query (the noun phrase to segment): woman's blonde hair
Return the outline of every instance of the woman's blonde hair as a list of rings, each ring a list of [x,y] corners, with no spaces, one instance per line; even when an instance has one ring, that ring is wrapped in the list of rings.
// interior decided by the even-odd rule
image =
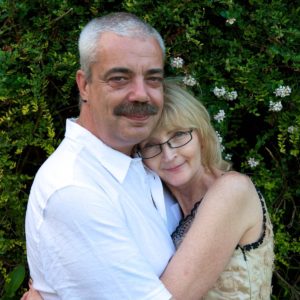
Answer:
[[[157,129],[173,130],[178,128],[187,129],[189,128],[194,130],[198,135],[202,146],[202,154],[201,152],[203,166],[212,171],[216,168],[225,171],[230,170],[231,164],[222,159],[220,143],[216,133],[211,123],[209,114],[208,112],[201,102],[194,97],[188,92],[177,84],[166,79],[164,87],[164,105],[161,117],[154,131]]]

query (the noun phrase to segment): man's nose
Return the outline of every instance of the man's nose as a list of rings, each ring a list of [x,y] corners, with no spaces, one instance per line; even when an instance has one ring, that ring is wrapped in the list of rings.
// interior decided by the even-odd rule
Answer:
[[[139,77],[137,78],[135,78],[132,83],[132,89],[130,95],[129,100],[133,101],[146,102],[150,100],[148,95],[147,88],[146,84],[143,78]]]

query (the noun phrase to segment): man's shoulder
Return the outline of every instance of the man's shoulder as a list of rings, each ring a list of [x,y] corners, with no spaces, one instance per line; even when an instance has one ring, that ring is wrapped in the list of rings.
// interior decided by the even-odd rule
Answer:
[[[63,140],[56,150],[48,157],[38,170],[36,174],[31,188],[30,197],[31,198],[37,197],[46,201],[53,194],[57,191],[67,186],[76,185],[76,181],[80,182],[76,178],[76,174],[82,173],[79,169],[81,168],[78,162],[78,158],[80,155],[81,148],[79,147],[76,149],[65,140]]]
[[[71,151],[68,147],[67,143],[63,139],[63,141],[58,147],[45,161],[41,166],[36,174],[36,178],[43,177],[50,177],[55,180],[61,178],[64,174],[69,172],[72,170],[72,166],[76,163],[76,158],[78,155],[78,151]]]
[[[36,174],[31,190],[31,194],[35,193],[46,200],[59,190],[66,189],[70,191],[74,188],[81,188],[86,191],[101,192],[108,190],[112,190],[111,186],[113,181],[109,172],[102,163],[102,161],[87,147],[80,143],[68,139],[64,139],[57,149],[54,151],[42,165]]]

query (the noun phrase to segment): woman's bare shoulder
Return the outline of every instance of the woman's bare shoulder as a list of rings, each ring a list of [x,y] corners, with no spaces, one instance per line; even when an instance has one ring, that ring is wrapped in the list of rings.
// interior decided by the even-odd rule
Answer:
[[[216,191],[223,195],[225,200],[229,198],[234,202],[242,202],[247,201],[251,198],[257,194],[255,187],[249,176],[235,171],[231,171],[225,173],[217,179],[210,189],[212,192]]]
[[[248,184],[252,185],[252,181],[251,181],[250,177],[242,173],[235,171],[230,171],[223,173],[218,179],[218,180],[223,181],[227,183],[230,182],[233,184],[242,184],[247,186]]]

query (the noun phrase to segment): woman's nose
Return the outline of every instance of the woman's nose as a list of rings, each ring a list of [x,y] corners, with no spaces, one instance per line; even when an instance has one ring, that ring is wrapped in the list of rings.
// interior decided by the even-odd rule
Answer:
[[[176,150],[175,148],[171,148],[167,142],[166,144],[162,145],[162,158],[167,161],[170,160],[172,160],[176,155]]]

